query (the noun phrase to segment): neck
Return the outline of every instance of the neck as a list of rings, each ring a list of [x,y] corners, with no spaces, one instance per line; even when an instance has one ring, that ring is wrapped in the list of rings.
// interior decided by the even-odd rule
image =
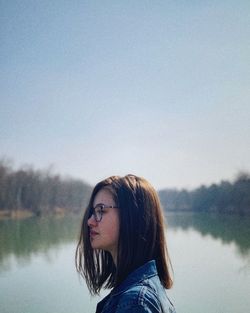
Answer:
[[[116,251],[112,251],[110,252],[114,263],[117,268],[117,255]]]

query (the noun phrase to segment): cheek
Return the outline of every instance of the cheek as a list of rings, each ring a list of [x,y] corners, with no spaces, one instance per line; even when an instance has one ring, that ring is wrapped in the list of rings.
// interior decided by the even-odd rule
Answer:
[[[119,221],[118,217],[114,217],[110,222],[111,222],[110,224],[110,228],[108,230],[108,235],[110,239],[114,242],[118,242],[119,234]]]

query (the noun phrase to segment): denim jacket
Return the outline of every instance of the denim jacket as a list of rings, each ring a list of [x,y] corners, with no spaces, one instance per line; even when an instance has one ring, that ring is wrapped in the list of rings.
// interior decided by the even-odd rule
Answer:
[[[123,313],[127,312],[136,313],[177,313],[167,296],[165,288],[161,284],[157,271],[156,264],[154,260],[148,262],[131,273],[128,276],[121,284],[113,289],[110,294],[106,296],[103,300],[98,303],[96,313]]]

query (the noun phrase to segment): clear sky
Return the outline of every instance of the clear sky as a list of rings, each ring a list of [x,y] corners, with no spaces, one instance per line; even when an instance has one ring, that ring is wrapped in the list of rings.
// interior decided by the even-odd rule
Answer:
[[[0,1],[0,155],[11,158],[17,167],[23,164],[30,164],[39,169],[54,165],[54,172],[83,179],[92,184],[108,176],[116,174],[121,175],[132,173],[145,177],[158,189],[166,187],[192,188],[226,179],[233,179],[239,170],[250,170],[250,1],[146,1],[127,0],[99,1],[58,1],[44,0]]]

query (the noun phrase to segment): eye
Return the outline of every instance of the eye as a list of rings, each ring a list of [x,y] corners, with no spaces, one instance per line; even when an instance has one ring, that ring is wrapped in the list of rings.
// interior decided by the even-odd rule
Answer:
[[[104,205],[100,204],[98,205],[93,209],[96,214],[102,214],[104,207]]]
[[[98,208],[94,208],[96,209],[94,210],[96,214],[100,214],[102,212],[102,208],[96,207]]]

